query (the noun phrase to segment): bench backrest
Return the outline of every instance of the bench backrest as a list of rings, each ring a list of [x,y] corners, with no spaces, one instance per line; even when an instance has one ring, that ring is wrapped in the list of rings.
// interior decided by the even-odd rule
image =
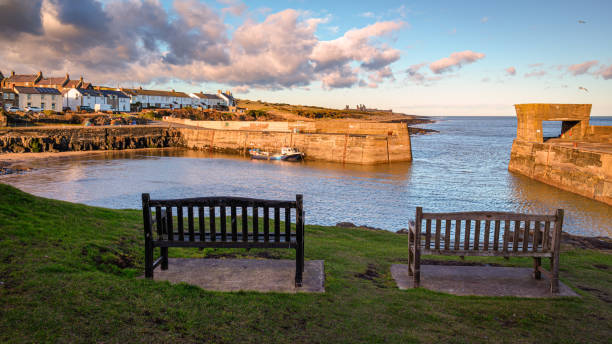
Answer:
[[[507,253],[511,256],[513,252],[550,252],[558,250],[561,235],[563,218],[563,209],[558,209],[555,215],[538,215],[504,212],[467,212],[445,213],[423,213],[421,207],[417,207],[415,224],[416,230],[416,237],[421,248],[430,250],[451,251],[476,251],[489,252],[494,251]]]
[[[296,201],[283,201],[233,197],[211,197],[159,200],[151,200],[149,194],[142,194],[145,235],[149,234],[153,241],[162,241],[201,242],[205,241],[216,242],[237,242],[241,241],[270,242],[289,242],[292,236],[296,237],[303,235],[303,212],[302,195],[296,195]],[[295,218],[295,230],[290,226]],[[281,230],[281,221],[284,221],[284,226]],[[186,213],[187,223],[183,220]],[[251,218],[251,226],[248,225]]]

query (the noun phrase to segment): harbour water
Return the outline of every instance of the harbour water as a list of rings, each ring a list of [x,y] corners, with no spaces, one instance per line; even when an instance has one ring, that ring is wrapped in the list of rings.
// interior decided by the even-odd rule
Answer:
[[[182,150],[112,152],[28,162],[33,171],[23,174],[0,176],[0,182],[8,183],[35,195],[91,205],[114,208],[140,208],[140,194],[147,191],[154,199],[230,195],[275,199],[291,199],[298,193],[304,194],[307,223],[329,225],[345,221],[394,231],[406,227],[409,220],[414,218],[415,206],[422,206],[426,212],[488,210],[540,213],[553,213],[558,208],[565,208],[564,230],[573,234],[612,237],[612,207],[544,184],[507,171],[512,142],[516,134],[516,117],[446,117],[420,127],[440,130],[438,134],[412,136],[413,162],[371,166],[347,165],[307,161],[303,163],[255,161],[248,158]],[[612,117],[592,117],[592,125],[612,125]],[[550,123],[543,131],[551,136],[560,132],[560,123]]]

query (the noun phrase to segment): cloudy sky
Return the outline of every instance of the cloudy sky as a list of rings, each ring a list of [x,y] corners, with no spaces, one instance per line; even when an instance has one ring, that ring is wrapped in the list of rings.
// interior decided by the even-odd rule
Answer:
[[[612,115],[612,23],[609,19],[612,1],[347,1],[291,0],[287,1],[193,0],[0,0],[0,71],[6,75],[12,71],[30,73],[42,70],[47,75],[62,75],[68,71],[74,79],[81,75],[97,84],[213,92],[219,89],[231,89],[237,97],[289,103],[341,107],[358,104],[422,115],[513,115],[512,104],[528,102],[593,103],[593,115]]]

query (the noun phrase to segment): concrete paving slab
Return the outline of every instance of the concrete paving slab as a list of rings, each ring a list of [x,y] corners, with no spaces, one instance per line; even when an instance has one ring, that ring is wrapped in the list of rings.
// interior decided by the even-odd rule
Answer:
[[[169,269],[163,272],[159,267],[155,269],[154,280],[159,281],[165,280],[174,283],[182,282],[198,286],[206,290],[221,291],[250,291],[292,293],[303,292],[320,293],[325,292],[324,285],[324,260],[305,261],[305,267],[303,277],[303,287],[295,288],[295,260],[257,259],[219,259],[197,258],[193,259],[179,258],[169,258]]]
[[[555,295],[550,293],[550,280],[543,274],[541,280],[532,279],[532,269],[528,268],[481,266],[465,266],[421,265],[421,287],[432,290],[457,295],[500,296],[509,296],[535,298],[565,296],[579,296],[571,288],[560,282],[560,293]],[[408,275],[408,265],[402,264],[392,264],[391,269],[392,276],[400,289],[409,289],[413,287],[413,277]]]

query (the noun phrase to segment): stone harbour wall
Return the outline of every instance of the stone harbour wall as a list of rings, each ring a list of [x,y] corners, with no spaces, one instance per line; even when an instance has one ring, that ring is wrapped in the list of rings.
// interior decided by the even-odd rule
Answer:
[[[305,153],[307,159],[342,163],[365,164],[373,164],[412,160],[410,139],[410,135],[375,135],[302,133],[249,130],[220,130],[200,128],[176,128],[149,126],[127,126],[125,127],[86,127],[46,128],[42,127],[26,128],[10,128],[0,129],[0,153],[55,152],[68,151],[115,150],[143,148],[183,147],[198,150],[207,150],[247,155],[250,148],[257,148],[272,152],[279,152],[282,147],[296,147]]]
[[[145,148],[160,148],[177,146],[181,144],[180,132],[175,129],[164,127],[140,126],[131,126],[127,127],[101,127],[47,128],[42,127],[28,128],[12,128],[0,129],[0,153],[49,152],[72,151],[108,150],[115,150]]]
[[[520,173],[538,181],[612,205],[612,151],[608,150],[580,148],[582,144],[570,145],[539,143],[515,140],[513,144],[509,166],[510,171]]]
[[[361,164],[376,164],[412,160],[410,140],[409,135],[384,136],[378,135],[326,134],[234,130],[222,130],[179,128],[185,147],[197,150],[210,150],[248,154],[248,150],[252,148],[258,148],[265,151],[278,152],[283,147],[295,147],[305,153],[307,159],[344,163]]]

